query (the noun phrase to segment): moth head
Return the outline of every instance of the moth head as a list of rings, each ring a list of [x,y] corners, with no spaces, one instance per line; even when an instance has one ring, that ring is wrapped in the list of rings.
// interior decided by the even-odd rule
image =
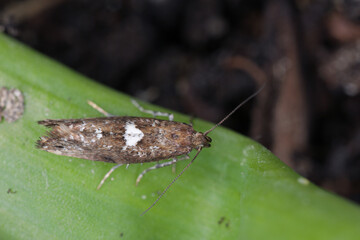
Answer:
[[[212,140],[211,138],[207,136],[202,133],[198,132],[196,132],[193,136],[192,141],[193,146],[197,149],[206,147],[210,147],[211,146],[210,144]]]

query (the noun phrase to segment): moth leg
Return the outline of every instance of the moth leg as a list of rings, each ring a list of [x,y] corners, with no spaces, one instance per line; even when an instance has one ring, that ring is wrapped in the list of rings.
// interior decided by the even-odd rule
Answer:
[[[170,161],[162,163],[159,163],[154,166],[144,170],[143,172],[138,175],[136,182],[136,186],[140,182],[143,176],[148,172],[152,170],[168,166],[173,165],[173,167],[175,163],[182,160],[189,159],[189,157],[187,154],[186,156],[179,158],[174,158]]]
[[[189,155],[187,153],[186,155],[182,157],[177,160],[178,161],[189,159]],[[172,165],[172,173],[174,173],[175,175],[176,169],[176,163]]]
[[[175,158],[171,160],[171,161],[159,164],[157,164],[154,166],[144,170],[143,172],[138,175],[140,176],[138,176],[136,181],[136,185],[138,185],[138,184],[141,180],[144,175],[148,172],[152,170],[168,166],[176,163],[177,161],[177,159]]]
[[[108,172],[103,178],[99,184],[97,188],[97,190],[99,190],[106,180],[111,174],[113,172],[119,167],[123,165],[124,164],[119,164],[111,168]]]
[[[154,118],[158,116],[168,117],[169,119],[169,121],[173,121],[174,117],[173,114],[169,113],[162,112],[150,110],[145,109],[140,105],[139,104],[136,100],[132,99],[131,102],[132,100],[133,105],[139,109],[139,111],[153,115]]]
[[[108,117],[115,116],[107,112],[103,109],[93,102],[89,100],[88,99],[87,103],[96,110],[103,114],[107,117]]]

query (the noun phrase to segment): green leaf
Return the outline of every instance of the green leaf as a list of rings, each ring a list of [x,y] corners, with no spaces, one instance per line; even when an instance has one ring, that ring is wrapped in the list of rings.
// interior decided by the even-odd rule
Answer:
[[[86,103],[90,99],[112,114],[122,115],[145,116],[130,103],[130,97],[98,84],[55,62],[5,36],[0,34],[0,86],[20,89],[25,95],[25,112],[22,118],[13,123],[0,122],[0,239],[150,239],[331,239],[357,239],[360,235],[360,211],[358,206],[325,191],[310,183],[285,165],[265,148],[248,138],[220,126],[210,134],[213,141],[212,147],[202,151],[194,163],[173,186],[154,208],[143,216],[139,216],[156,198],[159,192],[176,176],[169,167],[147,173],[137,188],[134,182],[141,171],[155,163],[132,165],[127,169],[121,167],[112,174],[113,181],[108,180],[100,190],[96,190],[97,185],[107,171],[114,165],[106,163],[55,155],[35,148],[36,139],[45,134],[45,128],[37,124],[38,120],[47,119],[96,117],[101,115]],[[200,131],[208,130],[213,124],[195,119],[194,128]],[[175,120],[188,122],[189,117],[175,114]],[[177,164],[177,174],[187,164],[188,160]],[[142,104],[147,108],[164,110],[158,107]]]

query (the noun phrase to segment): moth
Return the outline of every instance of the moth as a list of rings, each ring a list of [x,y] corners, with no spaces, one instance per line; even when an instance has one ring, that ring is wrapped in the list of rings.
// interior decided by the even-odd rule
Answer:
[[[156,112],[142,108],[137,102],[133,100],[133,104],[141,111],[147,113],[152,114],[153,118],[121,116],[113,116],[92,102],[88,101],[90,105],[105,115],[106,117],[95,118],[47,120],[39,121],[38,124],[46,126],[51,129],[46,136],[41,137],[37,142],[37,148],[59,155],[67,156],[111,163],[116,163],[117,165],[111,168],[101,181],[97,189],[101,187],[105,181],[115,169],[125,164],[132,164],[152,162],[168,159],[171,161],[160,163],[143,171],[136,180],[136,185],[147,172],[155,169],[172,165],[181,160],[188,159],[188,154],[194,149],[198,152],[188,164],[165,189],[151,206],[142,213],[144,214],[154,206],[172,185],[194,161],[203,148],[209,148],[212,140],[208,135],[212,131],[220,125],[244,104],[259,93],[263,89],[261,88],[240,104],[224,118],[210,129],[202,133],[197,131],[190,125],[185,123],[173,121],[173,115],[168,113]],[[158,116],[166,116],[170,120],[161,120],[154,118]]]

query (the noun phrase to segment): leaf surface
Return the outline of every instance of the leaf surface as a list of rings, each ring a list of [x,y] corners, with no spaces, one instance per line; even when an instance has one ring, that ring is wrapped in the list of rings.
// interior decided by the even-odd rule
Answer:
[[[358,206],[319,188],[297,174],[261,145],[246,137],[222,127],[218,128],[209,135],[213,140],[212,147],[203,150],[194,163],[173,186],[154,208],[144,216],[139,216],[156,198],[175,176],[170,167],[147,173],[137,188],[134,183],[140,171],[155,164],[132,165],[127,169],[119,167],[99,191],[95,187],[113,164],[55,155],[35,148],[36,139],[45,134],[45,128],[37,124],[37,120],[95,117],[102,116],[87,104],[87,100],[92,100],[109,112],[116,115],[143,116],[130,102],[130,97],[98,84],[4,35],[0,35],[0,86],[20,89],[25,97],[25,113],[21,119],[13,123],[0,122],[0,239],[128,239],[303,239],[357,239],[360,235],[360,211]],[[194,129],[204,131],[214,125],[200,120],[194,120]],[[188,123],[189,117],[175,113],[175,120]],[[177,174],[187,164],[188,160],[177,164]],[[165,110],[158,107],[142,104],[147,108],[155,110]]]

